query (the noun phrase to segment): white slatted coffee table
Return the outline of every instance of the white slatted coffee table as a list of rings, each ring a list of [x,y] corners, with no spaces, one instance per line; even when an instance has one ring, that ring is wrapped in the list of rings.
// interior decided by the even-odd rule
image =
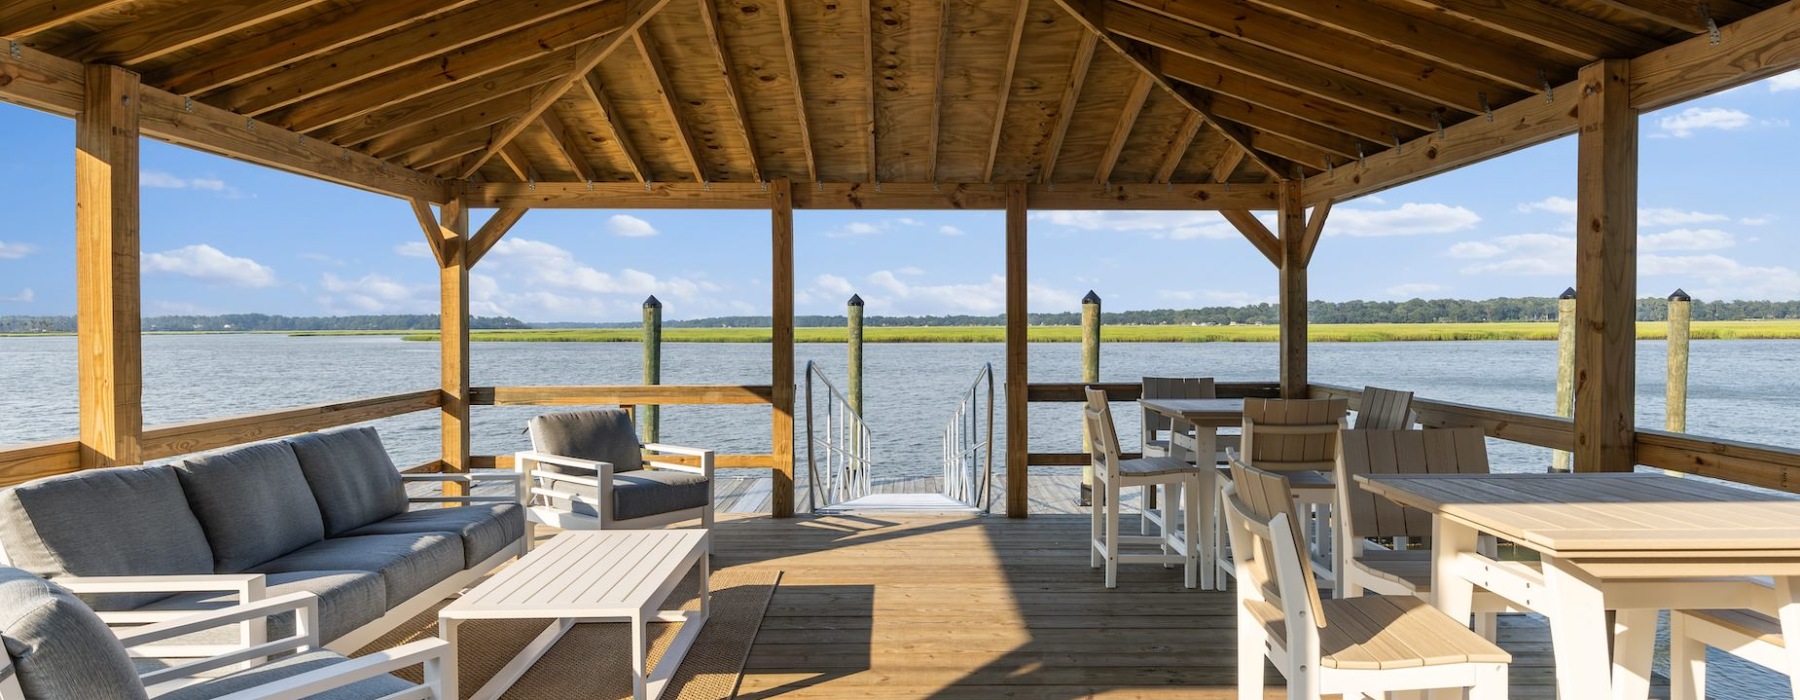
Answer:
[[[463,621],[479,619],[551,619],[555,621],[474,695],[473,700],[496,698],[506,691],[575,624],[594,622],[629,622],[632,626],[633,697],[639,700],[658,699],[710,615],[708,530],[588,531],[562,533],[440,610],[440,636],[452,645],[451,667],[446,670],[445,696],[459,698],[456,663],[457,628]],[[701,608],[697,611],[662,610],[667,596],[698,563]],[[651,622],[683,622],[670,647],[649,673],[647,626]]]

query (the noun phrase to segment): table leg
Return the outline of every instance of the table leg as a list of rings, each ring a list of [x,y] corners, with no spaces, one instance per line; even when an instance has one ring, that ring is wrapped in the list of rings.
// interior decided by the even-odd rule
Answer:
[[[1800,673],[1800,577],[1788,576],[1775,577],[1776,599],[1779,607],[1778,614],[1786,645],[1790,678]],[[1794,678],[1790,683],[1795,700],[1800,700],[1800,678]]]
[[[634,700],[648,700],[648,675],[647,670],[648,656],[647,624],[644,614],[640,611],[633,614],[631,621],[632,649],[631,666],[633,693]]]
[[[443,697],[452,700],[460,700],[460,677],[458,631],[462,620],[457,618],[440,618],[440,627],[439,638],[449,644],[449,651],[440,671]]]
[[[699,587],[700,613],[703,618],[710,618],[710,601],[711,597],[710,582],[710,552],[702,552],[699,564]]]
[[[1599,580],[1573,564],[1557,557],[1543,556],[1543,569],[1547,586],[1547,604],[1541,612],[1549,619],[1556,669],[1558,696],[1564,698],[1599,698],[1611,696],[1609,665],[1607,657],[1609,642],[1606,610]]]
[[[1432,575],[1431,599],[1433,605],[1461,624],[1469,623],[1472,608],[1474,583],[1456,573],[1454,564],[1461,553],[1476,551],[1478,532],[1472,528],[1446,519],[1440,515],[1433,515]],[[1433,690],[1431,698],[1461,698],[1461,690]]]
[[[1617,611],[1614,633],[1613,696],[1614,700],[1644,700],[1648,697],[1659,611],[1652,609],[1627,609]]]

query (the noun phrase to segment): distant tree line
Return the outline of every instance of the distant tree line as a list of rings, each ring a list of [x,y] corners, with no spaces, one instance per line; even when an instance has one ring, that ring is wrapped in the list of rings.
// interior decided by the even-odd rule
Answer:
[[[230,314],[209,316],[189,315],[144,317],[141,327],[146,331],[193,331],[197,332],[258,331],[290,332],[303,331],[434,331],[439,328],[439,317],[435,314],[422,314],[300,317],[259,314]],[[0,332],[17,333],[41,332],[52,333],[75,332],[76,321],[74,316],[0,316]],[[469,326],[474,329],[528,329],[527,324],[511,317],[474,317]]]

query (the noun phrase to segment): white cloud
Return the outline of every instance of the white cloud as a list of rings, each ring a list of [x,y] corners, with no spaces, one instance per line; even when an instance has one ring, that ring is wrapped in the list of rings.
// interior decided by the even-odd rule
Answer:
[[[1467,208],[1439,203],[1405,203],[1396,208],[1381,210],[1351,209],[1334,209],[1324,228],[1325,234],[1364,237],[1404,236],[1446,233],[1468,229],[1480,223],[1481,217]]]
[[[187,178],[160,171],[145,170],[140,172],[140,186],[157,189],[187,189],[214,193],[233,198],[240,196],[239,191],[219,178],[208,176]]]
[[[855,287],[845,278],[837,275],[821,274],[815,280],[815,285],[821,290],[837,296],[846,297],[855,293]]]
[[[1574,199],[1556,196],[1551,196],[1539,201],[1517,204],[1517,210],[1523,213],[1543,212],[1572,217],[1576,215],[1577,203]]]
[[[1005,300],[1005,277],[993,274],[982,283],[914,284],[903,281],[895,271],[881,270],[869,275],[866,281],[880,293],[867,296],[871,314],[966,314],[987,315],[1003,313]],[[1079,297],[1075,294],[1032,282],[1028,287],[1028,304],[1030,308],[1072,310],[1079,308]]]
[[[1692,136],[1695,131],[1708,129],[1723,130],[1734,130],[1751,125],[1753,121],[1750,115],[1740,110],[1715,107],[1689,107],[1674,115],[1662,117],[1659,121],[1662,136],[1685,138]]]
[[[1731,218],[1725,215],[1695,211],[1688,211],[1670,208],[1640,208],[1638,215],[1638,222],[1641,227],[1686,226],[1697,224],[1727,221]]]
[[[1494,257],[1505,251],[1502,247],[1493,244],[1477,241],[1464,241],[1454,245],[1446,252],[1449,257],[1464,259],[1480,259]]]
[[[964,235],[965,232],[957,226],[947,224],[939,226],[938,230],[940,234],[950,236],[957,236]]]
[[[623,214],[617,214],[608,219],[608,231],[615,235],[625,237],[649,237],[659,235],[659,231],[645,219]]]
[[[371,273],[355,280],[346,280],[326,272],[322,277],[321,287],[325,294],[319,297],[319,302],[329,310],[359,313],[428,313],[436,310],[432,301],[435,287],[409,286],[386,276]]]
[[[0,297],[0,302],[21,303],[29,303],[35,300],[35,292],[30,288],[26,288],[15,295]]]
[[[1158,290],[1158,296],[1163,299],[1177,302],[1188,303],[1202,302],[1214,306],[1242,306],[1260,303],[1275,303],[1277,298],[1264,295],[1258,295],[1243,291],[1205,290],[1194,291],[1190,290]]]
[[[1487,243],[1461,243],[1451,249],[1450,256],[1468,259],[1481,259],[1489,261],[1473,264],[1462,268],[1463,274],[1538,275],[1573,275],[1575,267],[1575,239],[1571,237],[1537,233],[1498,237]]]
[[[1792,71],[1767,79],[1767,83],[1771,92],[1782,92],[1796,90],[1800,90],[1800,70]]]
[[[346,265],[346,261],[322,253],[312,252],[302,253],[298,256],[304,259],[331,265],[338,267],[342,267]]]
[[[1650,235],[1639,235],[1639,248],[1641,252],[1714,250],[1732,247],[1735,243],[1734,237],[1729,233],[1716,229],[1687,229],[1683,228]]]
[[[513,237],[501,240],[483,260],[486,265],[519,272],[516,278],[525,285],[589,294],[664,295],[678,299],[695,299],[704,291],[715,291],[716,287],[706,282],[677,277],[662,280],[650,273],[627,268],[615,273],[604,272],[580,263],[571,252],[549,243],[530,239]]]
[[[903,228],[915,228],[927,226],[925,222],[909,217],[901,217],[876,221],[853,221],[826,232],[826,236],[832,238],[844,238],[870,236],[891,232]],[[951,226],[939,227],[939,232],[950,235],[946,228],[955,229]]]
[[[1738,223],[1748,226],[1763,226],[1774,222],[1778,218],[1774,215],[1761,215],[1763,216],[1745,217],[1738,220]]]
[[[435,257],[429,245],[423,241],[411,241],[393,247],[393,251],[402,257],[431,259]]]
[[[1054,211],[1033,213],[1032,218],[1049,224],[1082,230],[1146,235],[1152,238],[1182,240],[1198,238],[1211,239],[1230,239],[1240,236],[1236,229],[1215,212]]]
[[[273,286],[277,281],[273,270],[249,258],[233,257],[207,244],[198,244],[163,252],[145,254],[142,261],[142,272],[181,275],[211,283],[244,288],[260,288]]]
[[[1388,296],[1402,298],[1413,298],[1444,291],[1447,288],[1442,285],[1430,283],[1407,283],[1389,287],[1384,291]]]
[[[908,266],[897,269],[895,272],[902,275],[915,276],[921,276],[927,273],[921,268]]]
[[[483,275],[471,275],[471,304],[475,312],[485,315],[508,315],[533,320],[597,320],[629,316],[635,318],[645,297],[653,294],[666,302],[678,304],[679,312],[672,312],[672,317],[681,318],[744,312],[730,300],[717,296],[724,289],[700,276],[661,276],[630,268],[607,272],[581,262],[571,251],[543,241],[510,236],[500,241],[482,261]]]
[[[1640,255],[1638,262],[1640,276],[1668,277],[1672,283],[1683,286],[1697,297],[1717,299],[1791,299],[1800,297],[1800,274],[1789,268],[1776,266],[1749,266],[1717,254],[1681,256],[1650,255]]]
[[[36,250],[36,248],[30,245],[21,243],[9,243],[4,241],[0,241],[0,259],[18,259],[22,258]]]

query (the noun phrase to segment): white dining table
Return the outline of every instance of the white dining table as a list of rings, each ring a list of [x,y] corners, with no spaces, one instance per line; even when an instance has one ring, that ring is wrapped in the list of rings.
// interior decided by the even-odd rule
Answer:
[[[1203,473],[1202,481],[1204,492],[1200,496],[1201,511],[1198,515],[1201,556],[1201,588],[1225,591],[1224,577],[1216,560],[1221,530],[1217,525],[1218,520],[1216,478],[1217,430],[1222,427],[1236,427],[1243,423],[1244,399],[1159,398],[1138,400],[1142,408],[1171,419],[1175,428],[1170,434],[1171,455],[1192,460]],[[1165,499],[1165,522],[1177,522],[1179,518],[1171,518],[1169,513],[1180,506],[1171,499]],[[1191,426],[1192,431],[1182,430],[1181,425]]]

